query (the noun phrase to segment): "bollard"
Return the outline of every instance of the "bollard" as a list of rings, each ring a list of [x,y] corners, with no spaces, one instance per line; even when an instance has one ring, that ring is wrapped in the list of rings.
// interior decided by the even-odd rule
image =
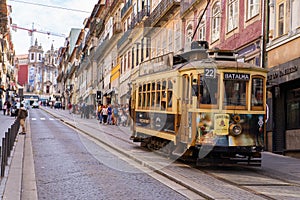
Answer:
[[[3,148],[0,147],[1,151],[0,150],[1,155],[1,159],[0,172],[1,177],[4,177],[4,172],[5,168],[3,156],[2,150],[3,152]]]
[[[2,139],[2,150],[1,154],[2,152],[1,167],[1,177],[4,177],[5,168],[6,164],[6,154],[5,149],[6,149],[5,145],[6,141],[5,140],[7,139],[3,138]]]
[[[10,153],[12,149],[12,139],[13,141],[12,134],[12,129],[10,128],[8,128],[8,145],[9,155],[7,156],[10,156]]]
[[[11,127],[12,129],[11,133],[12,135],[12,142],[13,140],[12,145],[13,145],[16,137],[15,132],[16,131],[15,122],[14,122]]]
[[[5,145],[6,153],[6,165],[7,163],[7,159],[10,155],[9,139],[9,133],[7,132],[5,132],[5,136],[6,140],[5,139],[6,145],[5,143],[6,147]]]

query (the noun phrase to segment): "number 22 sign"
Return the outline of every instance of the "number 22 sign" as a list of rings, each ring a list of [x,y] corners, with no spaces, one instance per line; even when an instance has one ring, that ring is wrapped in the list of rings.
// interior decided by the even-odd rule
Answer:
[[[205,78],[209,78],[213,79],[216,78],[216,69],[214,68],[204,68],[204,76]]]

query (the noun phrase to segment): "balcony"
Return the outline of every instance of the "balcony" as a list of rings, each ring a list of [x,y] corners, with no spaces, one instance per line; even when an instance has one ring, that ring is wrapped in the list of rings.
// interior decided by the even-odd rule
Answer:
[[[118,41],[117,44],[117,48],[119,48],[127,41],[129,36],[131,33],[132,29],[130,29],[126,31],[123,35]]]
[[[130,1],[127,1],[123,8],[121,10],[121,18],[123,18],[127,11],[131,8],[132,4],[132,0],[128,0]]]
[[[164,21],[168,21],[168,15],[172,13],[175,9],[180,7],[180,1],[178,0],[162,0],[152,12],[149,17],[145,20],[145,23],[152,26],[160,26],[159,23],[160,22]]]
[[[168,53],[157,57],[155,57],[149,60],[147,60],[141,63],[140,66],[139,75],[145,75],[155,73],[172,69],[173,65],[173,53]]]
[[[199,0],[185,0],[181,1],[181,11],[180,9],[181,16],[185,14],[184,13],[188,10],[193,6],[195,2],[199,2]]]
[[[136,24],[140,23],[144,18],[149,16],[150,14],[150,6],[147,6],[145,7],[139,12],[134,16],[132,17],[131,26],[133,28],[134,28]]]
[[[118,22],[114,22],[113,27],[113,34],[117,34],[122,32],[121,22],[117,21]]]

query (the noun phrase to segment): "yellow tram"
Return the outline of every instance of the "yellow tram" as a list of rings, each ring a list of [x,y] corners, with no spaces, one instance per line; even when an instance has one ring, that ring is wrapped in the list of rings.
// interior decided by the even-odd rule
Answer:
[[[146,65],[141,65],[136,78],[132,82],[131,113],[133,120],[133,134],[131,139],[150,149],[159,150],[169,154],[196,158],[198,164],[210,162],[217,163],[231,162],[229,163],[245,162],[249,164],[260,164],[261,152],[263,150],[266,118],[266,90],[267,70],[248,63],[237,62],[235,53],[231,51],[207,50],[207,42],[197,42],[198,46],[190,51],[177,56],[165,55],[161,58],[154,58],[161,60],[160,66],[151,61]]]

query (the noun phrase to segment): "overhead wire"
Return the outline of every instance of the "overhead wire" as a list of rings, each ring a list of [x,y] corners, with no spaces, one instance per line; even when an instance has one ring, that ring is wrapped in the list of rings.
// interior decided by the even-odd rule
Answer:
[[[46,5],[47,4],[34,3],[25,1],[17,0],[8,0],[11,1],[19,3],[29,4],[33,5],[46,7],[50,8],[59,9],[71,11],[76,12],[91,13],[90,11],[86,11],[77,9],[67,8],[58,6]]]

